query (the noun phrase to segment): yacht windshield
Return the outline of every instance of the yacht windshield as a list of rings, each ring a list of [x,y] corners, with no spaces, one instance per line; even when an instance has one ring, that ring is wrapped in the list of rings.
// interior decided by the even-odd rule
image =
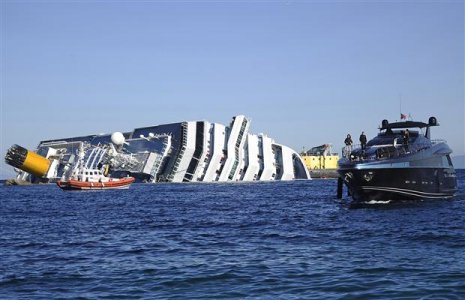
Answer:
[[[394,144],[394,140],[397,139],[397,143],[401,142],[400,138],[402,137],[400,136],[391,135],[389,136],[378,136],[368,142],[367,145],[368,147],[372,146],[383,145],[392,145]]]
[[[367,143],[368,147],[372,146],[387,145],[402,144],[403,142],[403,131],[396,131],[394,132],[383,132],[379,134],[374,138]],[[410,136],[409,143],[413,143],[416,139],[418,136],[418,131],[410,131]]]

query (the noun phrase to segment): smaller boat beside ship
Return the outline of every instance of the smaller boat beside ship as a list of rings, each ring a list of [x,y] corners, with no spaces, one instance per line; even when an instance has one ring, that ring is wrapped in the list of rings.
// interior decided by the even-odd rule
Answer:
[[[108,166],[100,163],[97,168],[89,167],[89,157],[86,158],[89,149],[100,151],[101,149],[97,147],[88,146],[87,149],[82,145],[79,150],[78,159],[72,167],[68,169],[70,171],[64,173],[62,178],[55,183],[63,190],[96,190],[119,189],[127,189],[135,180],[135,178],[130,176],[119,178],[108,177],[103,173],[108,173]]]
[[[96,190],[119,189],[127,189],[135,181],[135,177],[112,178],[104,176],[101,170],[93,169],[85,169],[78,173],[77,177],[66,180],[61,180],[57,181],[57,186],[64,190]]]
[[[432,140],[430,134],[430,128],[439,125],[435,117],[430,117],[428,123],[411,121],[406,121],[391,123],[384,119],[380,128],[380,132],[376,137],[369,141],[363,149],[359,147],[348,152],[338,161],[338,198],[342,198],[343,184],[347,186],[349,193],[355,202],[385,201],[392,200],[439,199],[445,199],[453,197],[457,192],[457,184],[456,173],[450,157],[452,150],[444,140]]]

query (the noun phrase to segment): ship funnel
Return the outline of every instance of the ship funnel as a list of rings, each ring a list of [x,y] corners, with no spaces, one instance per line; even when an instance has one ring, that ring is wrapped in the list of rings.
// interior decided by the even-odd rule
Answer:
[[[9,148],[5,157],[5,162],[10,165],[21,170],[34,175],[38,177],[45,177],[49,169],[51,162],[46,158],[42,156],[28,150],[16,144]]]

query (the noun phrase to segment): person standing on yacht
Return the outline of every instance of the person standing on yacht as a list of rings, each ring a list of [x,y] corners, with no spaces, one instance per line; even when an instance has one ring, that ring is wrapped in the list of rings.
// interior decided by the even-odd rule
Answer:
[[[367,138],[363,131],[362,132],[360,136],[359,140],[361,144],[361,149],[364,150],[366,149]]]
[[[405,151],[407,152],[408,150],[409,137],[410,137],[409,131],[410,130],[406,129],[403,134],[403,143]]]
[[[347,136],[345,140],[344,141],[345,145],[344,152],[344,156],[347,157],[349,156],[352,150],[352,148],[353,142],[350,134],[347,134]]]

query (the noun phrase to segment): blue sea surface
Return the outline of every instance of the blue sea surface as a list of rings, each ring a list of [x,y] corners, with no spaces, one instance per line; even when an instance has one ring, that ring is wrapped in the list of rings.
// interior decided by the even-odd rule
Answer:
[[[336,199],[336,180],[323,180],[259,183],[209,184],[133,184],[129,190],[78,192],[64,192],[54,185],[40,185],[21,187],[0,186],[0,294],[2,299],[47,299],[58,298],[105,299],[221,299],[225,298],[252,299],[465,299],[465,170],[458,170],[459,194],[454,200],[419,201],[407,203],[379,205],[360,209],[352,209]]]

